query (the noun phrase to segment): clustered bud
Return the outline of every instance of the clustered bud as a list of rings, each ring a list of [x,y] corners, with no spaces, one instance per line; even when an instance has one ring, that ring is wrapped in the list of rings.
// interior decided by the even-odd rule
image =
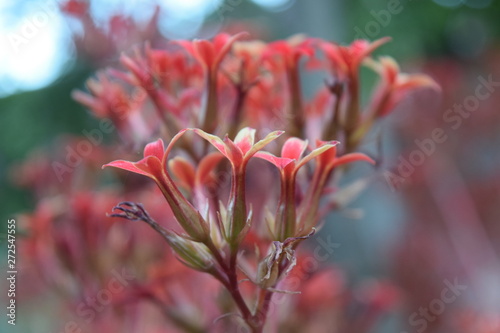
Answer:
[[[249,40],[247,34],[218,34],[213,40],[175,41],[165,49],[153,49],[148,43],[143,50],[136,49],[133,56],[123,55],[120,60],[124,70],[111,69],[88,82],[89,94],[77,91],[73,96],[101,117],[110,115],[119,120],[122,137],[135,143],[159,134],[170,141],[165,148],[162,138],[145,145],[143,158],[137,162],[118,160],[105,165],[147,176],[155,182],[182,231],[178,232],[163,227],[150,218],[142,205],[125,202],[114,208],[121,212],[111,215],[133,220],[142,220],[163,236],[181,262],[193,269],[211,274],[224,285],[232,297],[246,323],[253,332],[262,331],[270,298],[281,280],[296,264],[295,252],[299,243],[312,235],[323,216],[322,208],[335,206],[331,198],[324,195],[335,180],[334,173],[339,166],[358,161],[374,162],[370,157],[355,151],[376,120],[387,115],[410,90],[425,86],[436,87],[432,80],[422,75],[401,74],[395,61],[387,56],[377,60],[370,58],[371,53],[389,40],[385,38],[374,42],[359,40],[347,46],[300,35],[268,44]],[[238,278],[240,265],[251,260],[257,261],[254,273],[245,273],[258,289],[257,306],[253,308],[248,306],[240,291]],[[381,79],[369,103],[362,107],[360,100],[359,68],[364,63],[374,69]],[[319,70],[326,75],[325,82],[309,102],[303,95],[301,77],[304,70]],[[260,250],[248,250],[247,237],[256,237],[267,242],[268,256],[260,257]],[[229,189],[225,192],[216,175],[222,172],[227,174]],[[278,174],[277,180],[265,183],[264,174]],[[269,170],[266,164],[255,162],[253,157],[270,162],[276,169]],[[261,200],[251,191],[256,188],[263,191]],[[256,142],[257,131],[263,139]],[[248,202],[261,202],[253,206]]]

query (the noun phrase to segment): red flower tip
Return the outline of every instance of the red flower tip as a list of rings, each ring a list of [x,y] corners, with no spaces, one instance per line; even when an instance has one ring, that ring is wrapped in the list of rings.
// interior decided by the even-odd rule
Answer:
[[[184,40],[175,42],[185,48],[188,53],[195,58],[207,69],[214,72],[230,50],[234,42],[244,36],[249,35],[245,31],[232,36],[228,34],[224,33],[219,34],[214,37],[213,41],[201,40],[186,41]]]
[[[302,140],[298,138],[292,137],[287,140],[284,144],[282,148],[281,155],[282,157],[291,159],[295,160],[299,160],[304,152],[307,146],[307,141]]]
[[[158,179],[162,178],[162,172],[165,170],[166,162],[168,155],[176,141],[187,131],[187,129],[183,129],[174,136],[165,150],[164,144],[162,139],[159,139],[146,145],[144,149],[143,157],[144,158],[136,162],[125,161],[121,160],[114,161],[104,165],[102,168],[110,166],[147,176],[154,179]]]
[[[265,160],[271,163],[281,170],[286,169],[284,168],[297,160],[293,159],[292,159],[284,157],[278,157],[270,153],[266,152],[256,152],[255,157]]]
[[[255,143],[255,134],[256,130],[252,128],[246,127],[240,130],[233,141],[226,135],[224,139],[221,139],[200,129],[191,129],[197,134],[209,142],[231,162],[233,166],[240,166],[246,162],[259,151],[265,147],[268,144],[284,133],[284,131],[275,131],[270,133],[264,138],[256,143]]]
[[[328,170],[330,170],[337,166],[353,162],[360,161],[364,161],[374,165],[375,161],[368,156],[362,153],[351,153],[338,157],[336,156],[337,152],[336,146],[341,142],[337,141],[326,141],[316,140],[316,146],[319,147],[329,146],[325,153],[321,156],[319,160],[320,164],[324,166]]]
[[[286,173],[291,172],[292,175],[299,170],[304,165],[313,159],[323,154],[332,148],[338,143],[337,141],[327,142],[322,142],[316,149],[312,149],[310,153],[303,157],[302,156],[307,146],[307,142],[298,138],[292,137],[287,140],[283,146],[281,154],[283,156],[278,157],[266,152],[260,152],[256,154],[256,157],[263,159],[273,164],[281,170],[285,170]],[[294,165],[286,169],[289,165]]]
[[[164,144],[162,139],[158,139],[157,141],[147,144],[144,149],[144,158],[151,156],[153,156],[157,158],[161,161],[163,160],[164,152],[165,154]]]

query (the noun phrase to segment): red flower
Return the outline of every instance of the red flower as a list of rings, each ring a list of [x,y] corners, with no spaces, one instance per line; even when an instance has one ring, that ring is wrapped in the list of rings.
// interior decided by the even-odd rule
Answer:
[[[193,240],[200,241],[206,241],[208,234],[208,223],[202,218],[200,214],[182,194],[177,187],[166,170],[166,164],[168,155],[171,150],[174,143],[187,131],[183,130],[174,136],[166,149],[161,139],[147,145],[144,150],[144,158],[137,162],[118,160],[105,165],[103,167],[111,166],[146,176],[154,180],[159,187],[171,208],[176,218],[179,223]]]
[[[365,40],[357,40],[348,46],[343,46],[322,40],[318,40],[319,48],[324,52],[326,59],[326,63],[329,67],[334,79],[332,89],[335,85],[339,86],[331,92],[338,95],[343,91],[342,95],[348,98],[343,116],[344,120],[343,129],[345,133],[346,146],[348,151],[352,151],[356,146],[358,142],[354,137],[360,121],[360,98],[359,73],[359,68],[363,60],[368,56],[377,48],[391,39],[386,37],[371,43]],[[327,139],[331,135],[336,135],[339,117],[337,110],[335,116],[332,120],[333,122],[327,132]],[[312,60],[318,62],[317,58]],[[343,90],[338,90],[341,86]]]
[[[266,51],[264,55],[266,58],[271,59],[278,54],[284,62],[271,62],[275,66],[279,66],[280,63],[285,65],[285,69],[292,69],[297,68],[298,64],[300,60],[303,56],[311,56],[314,54],[314,50],[312,46],[312,39],[305,38],[304,35],[294,35],[286,40],[278,41],[271,43],[269,43]]]
[[[372,164],[375,164],[375,161],[366,155],[362,153],[351,153],[338,157],[337,154],[337,149],[334,145],[333,147],[331,147],[323,154],[318,158],[318,169],[322,169],[322,172],[329,174],[334,168],[344,164],[351,163],[357,161],[365,161]],[[316,147],[321,147],[325,145],[329,145],[331,143],[326,141],[316,140]]]
[[[330,142],[323,145],[319,146],[303,158],[302,156],[307,146],[307,142],[298,138],[289,138],[282,147],[281,157],[277,157],[267,152],[257,152],[255,156],[266,160],[275,165],[280,170],[281,178],[281,194],[276,215],[274,221],[268,221],[272,224],[269,228],[276,231],[274,237],[283,240],[289,237],[294,237],[296,228],[296,215],[295,192],[296,175],[299,169],[308,162],[326,152],[335,146],[338,142]]]
[[[281,157],[277,157],[270,153],[266,152],[258,152],[255,156],[268,161],[280,169],[280,172],[287,177],[294,177],[299,169],[308,162],[322,154],[339,143],[338,141],[326,142],[322,145],[317,147],[310,153],[303,157],[302,156],[307,146],[307,142],[298,138],[293,137],[286,140],[282,148]]]
[[[127,93],[123,87],[117,83],[109,79],[103,72],[99,72],[96,79],[91,79],[87,80],[86,84],[90,94],[85,93],[77,90],[72,92],[72,96],[75,100],[84,105],[94,112],[95,116],[99,118],[111,118],[116,125],[120,127],[131,113],[140,109],[144,102],[146,95],[139,90],[134,94]]]
[[[441,89],[434,80],[428,76],[423,74],[409,74],[401,73],[398,65],[394,59],[390,57],[380,57],[379,62],[373,61],[367,63],[380,75],[381,79],[379,86],[371,104],[372,105],[371,116],[375,117],[377,116],[381,117],[386,115],[393,110],[397,103],[399,103],[407,94],[411,90],[422,87],[430,87],[438,91]]]
[[[227,135],[223,140],[214,135],[209,134],[199,129],[194,129],[195,132],[209,142],[229,160],[234,168],[237,169],[245,167],[249,159],[268,144],[284,133],[284,131],[275,131],[270,133],[263,139],[254,144],[256,130],[248,127],[246,127],[239,131],[234,140],[229,139]]]
[[[318,156],[317,162],[317,166],[314,172],[313,178],[306,194],[299,208],[299,231],[303,234],[308,232],[317,222],[317,214],[320,201],[323,190],[334,168],[339,166],[357,161],[365,161],[375,165],[375,161],[366,155],[361,153],[352,153],[346,154],[340,157],[337,157],[337,146],[330,147],[325,152]],[[321,147],[326,145],[330,145],[330,142],[316,140],[316,147]]]
[[[212,42],[207,40],[175,41],[182,46],[196,59],[207,69],[213,73],[217,70],[220,64],[224,58],[231,49],[233,43],[238,39],[247,34],[243,32],[232,36],[225,33],[221,33],[215,36]]]
[[[78,17],[82,17],[86,15],[88,13],[89,5],[88,3],[84,1],[74,0],[70,0],[61,4],[60,7],[62,12],[72,16]]]
[[[218,111],[217,76],[220,64],[224,58],[229,52],[233,43],[246,33],[242,33],[232,36],[225,34],[217,34],[212,42],[205,40],[183,41],[177,41],[177,43],[183,46],[205,69],[205,91],[204,91],[202,112],[200,114],[200,123],[203,130],[210,132],[214,132],[218,123]]]
[[[236,246],[241,240],[249,226],[251,213],[247,216],[245,184],[245,178],[246,166],[251,157],[268,144],[285,132],[281,131],[275,131],[270,133],[263,139],[254,144],[256,130],[247,127],[240,130],[233,141],[226,136],[223,140],[216,136],[207,133],[199,129],[194,129],[195,132],[210,143],[229,160],[232,166],[232,177],[231,190],[225,218],[225,230],[223,230],[226,239],[231,245],[234,250]]]
[[[364,59],[368,57],[375,50],[382,45],[390,41],[391,37],[385,37],[370,43],[368,40],[356,40],[348,46],[341,46],[337,44],[320,40],[318,44],[320,48],[325,54],[329,66],[332,73],[340,80],[351,79],[355,77],[357,78],[359,67]]]
[[[144,175],[156,181],[158,181],[163,178],[165,171],[163,167],[167,156],[172,147],[172,144],[187,130],[183,130],[174,137],[165,151],[163,140],[159,138],[157,141],[147,144],[144,150],[144,158],[136,162],[133,162],[121,160],[114,161],[104,165],[103,168],[109,166],[115,167],[143,175]]]
[[[288,92],[290,99],[290,112],[293,121],[289,125],[289,133],[293,136],[302,136],[305,125],[305,120],[304,109],[302,99],[302,91],[300,83],[299,62],[303,56],[311,56],[315,53],[310,39],[306,39],[301,35],[296,35],[285,41],[279,41],[269,44],[267,52],[264,56],[268,58],[272,68],[271,69],[275,75],[284,69],[286,76],[288,87]],[[276,55],[279,55],[277,62]]]

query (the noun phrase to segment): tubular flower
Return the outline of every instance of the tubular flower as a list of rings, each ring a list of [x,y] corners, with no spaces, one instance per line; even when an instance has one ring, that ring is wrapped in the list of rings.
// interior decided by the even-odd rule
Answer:
[[[318,41],[319,48],[325,53],[326,59],[332,74],[340,80],[343,81],[350,79],[357,78],[359,68],[363,61],[374,51],[382,45],[390,41],[390,37],[385,37],[370,43],[369,41],[360,39],[353,42],[348,46],[343,46],[333,43],[325,41]]]
[[[344,128],[347,142],[346,149],[351,152],[356,145],[352,137],[359,124],[360,118],[360,98],[359,75],[359,68],[363,60],[366,58],[377,48],[390,40],[387,36],[372,43],[365,40],[357,40],[348,46],[342,46],[324,41],[318,41],[319,47],[325,54],[326,60],[335,81],[345,85],[348,98],[347,106],[343,116],[344,120]]]
[[[203,106],[200,121],[203,130],[213,132],[217,126],[217,80],[219,67],[225,56],[229,53],[234,42],[247,33],[242,33],[232,36],[223,33],[216,36],[212,42],[205,40],[195,40],[191,42],[187,41],[178,41],[177,43],[184,47],[190,55],[194,57],[203,66],[205,73],[205,86]]]
[[[182,194],[166,170],[166,164],[168,155],[172,148],[174,143],[187,131],[183,130],[173,137],[166,149],[164,147],[163,141],[160,139],[147,145],[144,150],[144,158],[137,162],[118,160],[104,165],[103,167],[115,167],[146,176],[154,180],[160,189],[171,208],[178,222],[192,239],[196,241],[206,241],[208,233],[208,225],[197,210],[192,205]]]
[[[256,130],[247,127],[240,130],[233,141],[226,136],[223,140],[216,136],[207,133],[199,129],[193,129],[197,134],[209,142],[230,161],[232,168],[231,190],[227,210],[227,216],[226,216],[228,228],[225,232],[226,237],[229,243],[234,247],[242,237],[241,233],[249,221],[248,220],[246,204],[245,179],[246,166],[249,160],[260,150],[284,133],[283,131],[275,131],[270,133],[263,139],[255,143],[255,134]]]
[[[264,138],[256,143],[255,142],[255,136],[256,130],[248,127],[246,127],[239,131],[234,140],[229,139],[227,136],[223,139],[205,132],[199,129],[193,129],[197,134],[209,142],[231,162],[232,167],[236,169],[245,167],[250,158],[254,156],[255,154],[284,133],[284,131],[275,131],[270,133]]]
[[[224,156],[217,151],[208,154],[200,160],[196,167],[187,159],[178,155],[167,163],[172,173],[179,181],[181,186],[192,199],[194,203],[197,207],[205,207],[200,211],[206,211],[207,215],[211,213],[216,214],[216,208],[219,204],[217,196],[214,190],[217,182],[216,173],[214,172],[216,167],[224,157]],[[214,234],[216,230],[211,230]]]
[[[217,71],[220,64],[226,55],[229,53],[234,42],[246,34],[243,32],[232,36],[226,33],[222,33],[215,36],[212,42],[205,40],[183,41],[177,41],[177,43],[182,46],[207,70],[213,73]]]
[[[365,117],[353,136],[353,141],[358,143],[370,129],[375,119],[385,116],[390,113],[399,102],[411,91],[418,88],[428,87],[438,91],[440,90],[439,86],[429,76],[422,74],[409,74],[401,73],[398,65],[394,59],[390,57],[380,57],[378,62],[371,59],[366,60],[367,65],[379,74],[380,81],[371,101],[370,108],[366,113]]]
[[[73,97],[91,109],[99,118],[110,118],[129,147],[150,139],[153,133],[171,141],[167,145],[160,139],[145,146],[142,159],[135,162],[119,160],[103,165],[126,170],[152,179],[164,196],[141,186],[135,188],[133,178],[122,189],[131,191],[123,196],[136,196],[151,209],[151,215],[138,203],[123,201],[114,208],[111,216],[146,223],[164,238],[182,263],[161,260],[161,269],[168,278],[155,278],[142,293],[159,305],[168,318],[181,329],[195,332],[216,331],[236,331],[236,324],[246,323],[246,330],[253,333],[272,331],[315,331],[310,326],[295,324],[304,318],[296,315],[296,302],[290,302],[290,311],[265,323],[274,292],[296,293],[301,289],[281,290],[283,277],[295,266],[297,245],[314,234],[316,224],[332,209],[340,209],[363,188],[367,178],[363,177],[351,185],[329,192],[343,172],[336,167],[357,161],[374,162],[368,156],[355,152],[374,123],[387,114],[413,89],[434,84],[426,76],[401,74],[397,65],[391,58],[370,59],[372,52],[390,39],[383,38],[373,42],[358,40],[347,46],[299,35],[272,43],[239,40],[243,35],[218,34],[211,40],[175,41],[163,49],[153,49],[147,44],[120,58],[121,69],[109,69],[88,82],[89,95],[75,92]],[[214,297],[203,300],[196,287],[189,291],[195,295],[186,301],[177,296],[177,285],[186,287],[186,274],[177,272],[178,268],[191,272],[187,267],[206,273],[199,276],[217,280],[227,293],[214,288]],[[360,68],[362,64],[373,67],[380,81],[367,105],[361,103]],[[314,64],[329,77],[305,98],[302,93],[303,76]],[[172,305],[185,309],[193,309],[191,298],[214,313],[203,313],[207,320],[195,323],[189,313],[181,316]],[[140,248],[140,256],[132,255],[132,245],[113,234],[113,241],[121,257],[142,257],[145,246]],[[71,259],[78,250],[72,238],[63,237],[58,242]],[[113,36],[127,33],[127,21],[118,17],[112,23]],[[218,310],[238,315],[242,320],[236,322],[229,318],[217,323]],[[275,165],[262,169],[262,163],[248,163],[253,156]],[[102,238],[90,229],[84,233],[87,239]],[[257,128],[269,134],[259,141],[255,139]],[[71,214],[86,216],[88,209],[83,206]],[[177,233],[168,223],[178,223],[184,229]],[[346,321],[337,328],[327,326],[337,332],[350,325]],[[165,41],[153,39],[150,45],[165,45]],[[243,274],[254,284],[242,283]],[[343,149],[338,148],[338,140],[346,143]],[[93,144],[96,135],[94,131],[89,134]],[[196,135],[184,136],[191,129]],[[151,216],[161,217],[157,224]],[[77,269],[74,264],[75,260],[65,260]],[[176,155],[170,154],[176,144]],[[72,158],[68,149],[67,163]],[[174,282],[173,275],[182,280]],[[124,224],[118,227],[133,228]]]
[[[340,157],[337,157],[337,147],[328,142],[317,140],[316,143],[316,147],[322,147],[326,145],[330,145],[328,149],[325,152],[318,156],[316,169],[304,199],[299,208],[299,232],[302,234],[307,234],[310,229],[317,223],[316,218],[321,197],[324,188],[331,174],[336,167],[346,164],[358,161],[365,161],[371,164],[375,164],[375,161],[363,153],[352,153],[346,154]]]
[[[300,168],[310,161],[324,153],[335,146],[339,142],[332,142],[319,146],[310,153],[302,157],[307,146],[307,142],[298,138],[289,138],[284,144],[282,148],[281,157],[277,157],[267,152],[258,152],[256,156],[269,162],[276,166],[280,171],[281,181],[281,193],[277,211],[274,221],[274,229],[275,237],[281,240],[295,236],[296,222],[296,206],[295,199],[296,175]]]
[[[290,124],[290,134],[296,136],[301,136],[305,121],[304,108],[302,98],[302,94],[300,82],[299,63],[302,57],[307,56],[311,57],[315,52],[311,44],[312,39],[307,39],[302,35],[295,35],[285,41],[280,41],[269,44],[268,49],[264,56],[271,59],[271,63],[275,71],[279,70],[280,65],[284,67],[287,80],[290,99],[290,112],[293,118],[293,123]],[[276,62],[276,56],[279,56],[280,61]]]
[[[97,73],[97,79],[92,78],[87,80],[86,84],[90,94],[77,90],[72,92],[72,97],[79,102],[92,110],[96,117],[101,118],[109,118],[121,129],[132,112],[138,111],[143,105],[146,95],[141,91],[136,89],[133,95],[126,92],[124,88],[119,84],[111,80],[102,71]]]
[[[429,87],[436,90],[440,89],[436,82],[428,76],[423,74],[409,74],[401,73],[399,66],[392,57],[380,57],[378,62],[371,60],[366,63],[375,70],[380,76],[380,81],[378,89],[371,104],[373,108],[372,115],[380,117],[384,116],[391,112],[394,108],[406,95],[411,90],[422,87]]]

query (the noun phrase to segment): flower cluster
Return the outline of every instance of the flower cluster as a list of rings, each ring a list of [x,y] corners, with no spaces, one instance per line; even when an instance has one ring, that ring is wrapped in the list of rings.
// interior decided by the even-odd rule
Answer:
[[[225,287],[246,327],[255,333],[263,330],[273,293],[280,292],[280,283],[297,263],[296,251],[299,243],[313,235],[319,223],[336,203],[334,184],[347,164],[358,161],[376,163],[365,154],[355,152],[374,123],[391,112],[409,91],[421,87],[438,87],[427,76],[402,74],[393,58],[372,59],[371,54],[389,39],[384,38],[374,42],[359,40],[347,46],[300,35],[272,43],[250,40],[247,34],[230,35],[222,33],[210,40],[173,41],[166,48],[156,49],[148,45],[120,58],[122,69],[109,69],[88,82],[89,92],[76,91],[73,97],[92,110],[97,117],[108,117],[117,123],[117,128],[125,143],[137,145],[159,135],[169,140],[168,146],[160,139],[145,145],[143,159],[136,162],[117,160],[105,165],[148,177],[156,183],[179,227],[167,228],[150,217],[146,210],[151,206],[125,202],[116,207],[112,216],[144,221],[164,238],[181,262],[190,268],[210,274]],[[364,107],[361,103],[360,67],[365,64],[374,69],[381,79],[370,100]],[[303,93],[304,71],[320,71],[325,77],[325,82],[308,101]],[[248,279],[251,286],[240,287],[241,279]],[[263,138],[256,141],[257,129]]]

